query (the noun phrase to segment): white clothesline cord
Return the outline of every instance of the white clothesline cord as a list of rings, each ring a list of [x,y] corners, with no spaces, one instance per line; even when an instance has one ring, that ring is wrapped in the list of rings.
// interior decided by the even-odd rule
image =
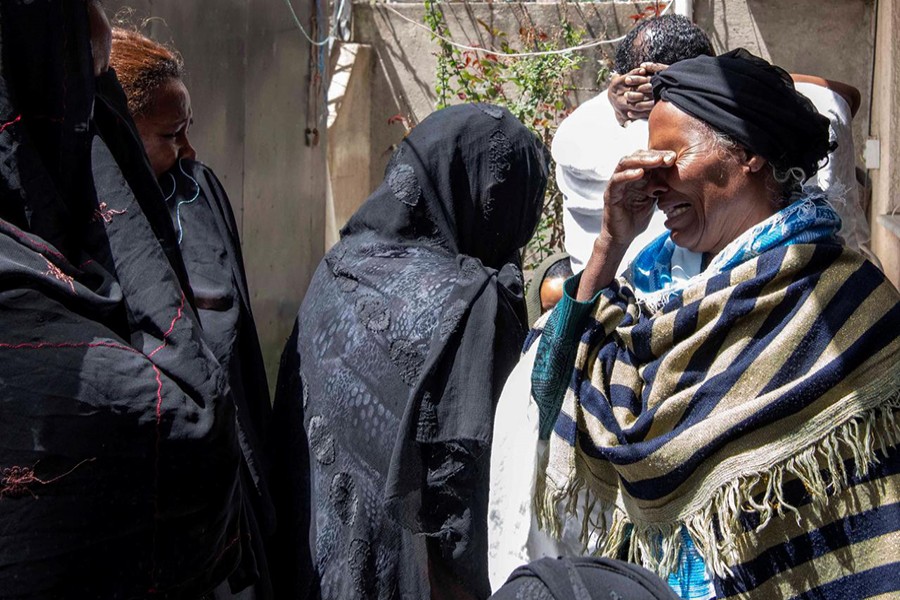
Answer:
[[[328,36],[324,39],[320,41],[314,41],[303,26],[292,4],[291,0],[284,0],[292,16],[294,22],[305,38],[312,44],[316,46],[323,46],[336,39],[337,19],[334,23]],[[336,14],[340,15],[343,9],[345,0],[341,0]]]
[[[606,44],[618,43],[624,39],[625,35],[612,39],[596,40],[586,43],[562,49],[530,52],[520,52],[510,53],[492,50],[476,46],[472,46],[459,43],[432,31],[429,27],[410,18],[386,3],[380,2],[376,4],[382,6],[411,24],[427,31],[434,37],[452,46],[465,50],[475,51],[491,55],[513,58],[556,55],[579,51]],[[665,7],[659,14],[661,16],[667,12],[675,2],[670,0]]]

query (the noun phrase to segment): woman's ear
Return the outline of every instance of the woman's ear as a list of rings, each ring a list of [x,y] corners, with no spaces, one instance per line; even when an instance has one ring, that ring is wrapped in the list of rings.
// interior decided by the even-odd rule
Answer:
[[[747,174],[759,172],[767,163],[767,160],[761,156],[745,150],[741,159],[742,167]]]

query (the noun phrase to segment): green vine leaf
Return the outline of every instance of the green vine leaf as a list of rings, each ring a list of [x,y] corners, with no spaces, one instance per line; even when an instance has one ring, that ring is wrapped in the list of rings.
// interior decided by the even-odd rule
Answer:
[[[452,38],[439,2],[435,0],[425,0],[424,23],[428,26],[439,46],[435,77],[436,109],[444,108],[454,101],[491,103],[505,107],[548,145],[559,124],[571,111],[567,98],[573,89],[570,83],[572,74],[581,68],[585,59],[577,53],[515,57],[508,57],[461,49],[437,37]],[[523,265],[527,271],[533,270],[549,255],[562,249],[563,240],[562,217],[562,195],[556,183],[555,167],[551,164],[542,217],[533,238],[523,251]],[[492,28],[482,20],[476,21],[495,40],[502,52],[507,54],[528,51],[549,51],[578,45],[586,34],[566,21],[561,21],[559,30],[553,34],[530,27],[523,27],[517,32],[523,48],[512,47],[507,32]]]

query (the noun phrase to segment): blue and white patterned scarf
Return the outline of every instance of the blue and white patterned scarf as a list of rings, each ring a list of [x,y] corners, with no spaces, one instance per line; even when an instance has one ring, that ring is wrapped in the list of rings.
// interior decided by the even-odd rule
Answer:
[[[730,269],[775,247],[818,242],[834,238],[841,226],[840,216],[829,204],[823,192],[817,188],[810,188],[804,197],[794,202],[736,238],[716,255],[705,270],[700,269],[701,255],[676,246],[668,232],[658,237],[640,252],[631,264],[626,275],[638,298],[654,312],[678,295],[690,283],[697,283],[697,276],[707,278]]]

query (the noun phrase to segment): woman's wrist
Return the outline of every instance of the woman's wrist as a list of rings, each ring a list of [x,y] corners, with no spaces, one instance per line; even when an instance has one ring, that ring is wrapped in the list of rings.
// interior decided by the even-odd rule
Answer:
[[[609,286],[614,279],[630,243],[626,243],[613,239],[604,228],[594,242],[592,254],[586,265],[581,277],[576,300],[583,302],[589,300],[595,296],[597,292]]]
[[[625,240],[617,239],[604,227],[594,241],[592,253],[605,252],[621,252],[623,256],[633,241],[633,238]]]

